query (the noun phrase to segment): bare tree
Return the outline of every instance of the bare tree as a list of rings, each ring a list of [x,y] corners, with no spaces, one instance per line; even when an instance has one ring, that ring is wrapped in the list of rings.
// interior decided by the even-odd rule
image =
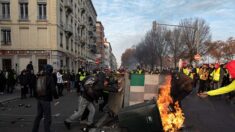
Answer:
[[[181,35],[182,33],[180,28],[176,28],[174,29],[172,30],[174,31],[169,32],[167,38],[168,43],[169,41],[169,46],[170,50],[169,54],[171,54],[173,59],[174,65],[175,68],[177,66],[177,62],[178,62],[180,58],[183,58],[184,51],[186,50],[184,43],[181,42],[181,38],[182,40]]]
[[[209,48],[210,47],[208,51],[208,52],[210,56],[218,61],[220,61],[222,59],[223,53],[223,48],[224,42],[222,41],[214,41],[216,42],[212,42],[208,43]]]
[[[167,41],[167,38],[169,38],[170,32],[170,31],[165,28],[167,27],[161,26],[157,26],[156,30],[154,32],[153,30],[154,37],[154,41],[156,45],[156,53],[158,57],[160,65],[161,70],[162,70],[163,62],[163,58],[167,56],[168,56],[169,50],[169,41]]]
[[[223,50],[223,58],[228,61],[233,59],[233,57],[235,53],[235,38],[234,40],[231,36],[225,43],[223,46],[222,52]]]
[[[206,24],[205,20],[197,18],[195,19],[190,18],[192,19],[183,19],[180,23],[181,28],[182,26],[182,42],[184,42],[187,48],[187,57],[191,64],[194,60],[194,55],[196,55],[198,53],[202,55],[204,55],[206,54],[208,50],[208,46],[207,45],[208,43],[211,39],[210,28],[208,24]],[[198,46],[197,44],[198,42]]]
[[[135,49],[133,48],[128,48],[130,49],[126,49],[124,53],[123,53],[121,58],[122,62],[122,66],[126,67],[130,67],[132,65],[136,62],[135,55]]]

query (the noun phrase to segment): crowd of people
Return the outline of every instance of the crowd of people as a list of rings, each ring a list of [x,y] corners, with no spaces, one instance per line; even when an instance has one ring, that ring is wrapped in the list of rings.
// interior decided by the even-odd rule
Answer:
[[[203,65],[196,67],[191,66],[193,65],[183,65],[183,67],[182,72],[188,76],[193,80],[193,85],[194,89],[198,88],[197,90],[197,94],[199,95],[202,93],[207,92],[205,91],[215,90],[222,87],[229,85],[232,81],[228,70],[226,67],[227,64],[222,64],[217,63],[213,64],[201,64]],[[235,93],[233,92],[231,92],[224,96],[226,100],[231,101],[235,98]]]
[[[215,63],[207,64],[202,64],[200,65],[195,67],[185,62],[182,65],[180,72],[181,72],[190,77],[193,81],[193,87],[195,92],[196,89],[197,94],[200,94],[206,92],[206,91],[215,90],[222,87],[229,85],[232,81],[232,79],[228,76],[230,75],[228,70],[226,67],[226,63],[224,64]],[[128,72],[131,74],[156,74],[168,72],[172,72],[179,71],[179,68],[173,69],[164,69],[161,71],[156,68],[156,70],[146,70],[140,66],[137,66],[137,68]],[[231,92],[223,96],[227,101],[231,101],[231,103],[235,103],[235,92]]]
[[[13,93],[16,85],[20,85],[21,95],[21,99],[25,99],[29,97],[36,97],[37,101],[37,112],[34,123],[32,131],[34,132],[38,132],[40,121],[44,116],[44,128],[45,132],[50,132],[51,116],[51,108],[50,104],[53,99],[57,99],[65,95],[65,90],[68,92],[78,92],[78,108],[75,113],[70,116],[71,117],[66,118],[64,122],[66,127],[70,130],[70,124],[76,119],[80,119],[82,115],[88,113],[86,116],[88,121],[82,122],[89,126],[94,126],[95,124],[93,119],[96,112],[95,111],[94,102],[98,102],[98,100],[103,100],[103,102],[99,104],[99,111],[103,112],[107,105],[108,101],[109,92],[119,92],[120,88],[120,82],[118,82],[118,77],[125,75],[117,71],[113,71],[107,68],[97,68],[92,71],[88,71],[83,67],[79,68],[78,72],[76,73],[73,71],[62,70],[54,71],[52,65],[45,65],[43,69],[36,74],[35,75],[32,63],[31,61],[24,70],[17,76],[15,70],[6,70],[0,72],[0,89],[1,94]],[[43,76],[45,76],[45,80],[43,80]],[[42,89],[44,86],[44,90]]]
[[[8,70],[0,70],[0,95],[3,95],[5,93],[12,94],[14,90],[17,78],[16,71],[15,73],[14,69],[10,69]]]

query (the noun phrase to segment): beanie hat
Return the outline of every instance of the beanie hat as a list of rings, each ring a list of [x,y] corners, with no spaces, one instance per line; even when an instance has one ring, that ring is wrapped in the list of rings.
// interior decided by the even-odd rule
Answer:
[[[53,67],[51,65],[47,64],[47,66],[46,64],[44,68],[46,73],[52,73],[53,71]]]

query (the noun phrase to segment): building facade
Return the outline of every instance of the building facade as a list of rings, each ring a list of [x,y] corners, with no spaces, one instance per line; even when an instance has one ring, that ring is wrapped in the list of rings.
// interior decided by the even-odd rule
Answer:
[[[104,58],[103,67],[108,68],[110,68],[110,41],[109,43],[105,37],[104,44]]]
[[[96,32],[97,38],[96,43],[98,56],[97,57],[97,64],[101,67],[103,67],[104,63],[104,54],[105,56],[104,49],[104,36],[105,38],[104,28],[101,22],[99,21],[97,21],[96,24]]]
[[[34,71],[37,72],[46,64],[52,64],[55,70],[62,69],[67,69],[75,71],[82,65],[87,65],[94,60],[93,56],[95,56],[96,50],[96,19],[97,15],[91,0],[0,0],[0,26],[1,34],[0,38],[1,42],[0,47],[0,69],[8,69],[10,68],[15,69],[18,73],[22,70],[25,69],[27,64],[31,61],[33,61]]]

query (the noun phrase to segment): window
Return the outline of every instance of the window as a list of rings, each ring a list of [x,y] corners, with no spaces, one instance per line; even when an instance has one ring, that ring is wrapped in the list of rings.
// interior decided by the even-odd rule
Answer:
[[[3,45],[7,45],[11,44],[11,30],[9,29],[1,29],[1,44]]]
[[[69,50],[69,38],[66,37],[66,49]]]
[[[10,59],[2,59],[2,68],[8,70],[12,69],[12,60]]]
[[[20,3],[20,19],[23,20],[27,20],[28,18],[28,3]]]
[[[73,51],[73,40],[71,40],[71,51]]]
[[[63,33],[60,33],[60,47],[63,47]]]
[[[38,63],[39,71],[43,70],[45,65],[47,64],[47,59],[38,59]]]
[[[1,3],[1,19],[10,19],[10,3]]]
[[[60,67],[63,68],[63,64],[64,66],[63,61],[63,60],[60,60]]]
[[[47,14],[46,10],[47,12],[46,7],[46,3],[38,3],[38,19],[40,20],[44,20],[48,17],[47,16],[46,14]]]
[[[60,24],[63,25],[63,10],[64,9],[60,8]]]

